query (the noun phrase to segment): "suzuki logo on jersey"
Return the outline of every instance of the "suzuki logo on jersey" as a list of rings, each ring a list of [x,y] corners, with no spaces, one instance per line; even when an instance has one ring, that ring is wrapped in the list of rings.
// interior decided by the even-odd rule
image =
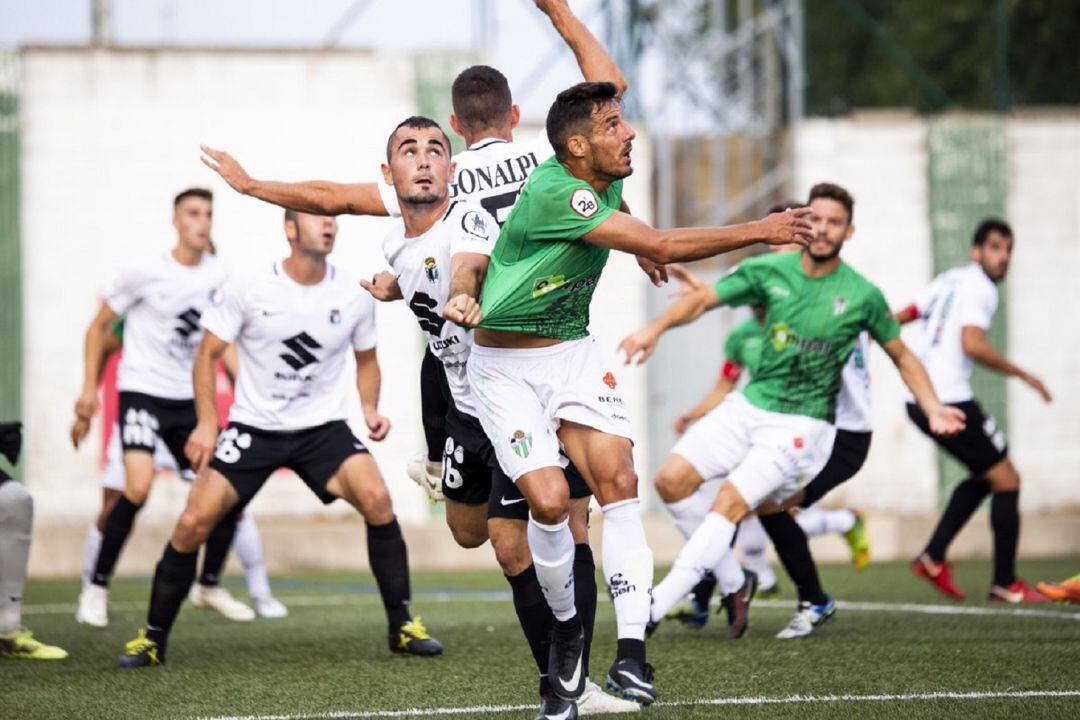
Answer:
[[[318,362],[318,358],[309,351],[323,348],[320,344],[304,331],[282,342],[292,353],[284,353],[278,356],[294,370],[299,370],[307,366]]]
[[[174,328],[175,332],[183,338],[186,339],[201,328],[200,323],[201,313],[194,308],[189,308],[176,317],[180,324]]]
[[[424,261],[424,272],[429,282],[434,283],[439,279],[439,274],[435,258],[433,257],[427,257]]]

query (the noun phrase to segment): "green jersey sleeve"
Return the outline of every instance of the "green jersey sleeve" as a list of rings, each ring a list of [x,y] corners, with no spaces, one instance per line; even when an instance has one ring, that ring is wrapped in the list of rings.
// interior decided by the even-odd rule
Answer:
[[[739,264],[734,270],[715,284],[714,290],[720,303],[733,307],[751,305],[765,305],[765,296],[763,290],[762,274],[758,265],[751,260]]]
[[[893,315],[881,291],[876,286],[872,286],[872,290],[869,299],[869,309],[867,317],[867,329],[873,338],[878,344],[883,345],[900,336],[900,325]]]
[[[536,186],[530,188],[531,202],[529,206],[529,232],[531,239],[539,241],[562,241],[579,239],[596,228],[611,216],[621,206],[622,180],[615,181],[601,194],[584,181],[575,178],[566,173],[550,173],[537,180]]]

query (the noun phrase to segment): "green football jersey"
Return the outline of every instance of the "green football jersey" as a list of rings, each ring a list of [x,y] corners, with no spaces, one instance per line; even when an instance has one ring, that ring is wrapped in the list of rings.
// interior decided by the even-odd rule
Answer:
[[[728,361],[743,368],[750,377],[754,376],[756,368],[761,359],[762,347],[765,341],[765,330],[756,317],[752,317],[732,331],[725,342],[724,349],[725,356]]]
[[[553,156],[534,170],[503,227],[492,254],[481,298],[482,319],[480,327],[496,330],[521,332],[563,340],[574,340],[587,336],[591,298],[610,251],[581,240],[621,206],[622,180],[615,181],[601,195],[584,181],[574,178]]]
[[[729,275],[716,283],[715,291],[721,303],[732,306],[759,305],[766,309],[765,336],[760,359],[744,394],[753,405],[769,411],[802,415],[834,422],[836,395],[840,389],[843,368],[861,331],[866,330],[881,345],[898,337],[900,329],[879,289],[844,263],[828,276],[815,279],[806,277],[801,265],[800,253],[779,253],[759,256],[743,262]]]

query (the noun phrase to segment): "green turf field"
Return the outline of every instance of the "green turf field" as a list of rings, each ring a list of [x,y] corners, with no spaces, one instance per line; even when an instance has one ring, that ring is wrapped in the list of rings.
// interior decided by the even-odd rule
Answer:
[[[448,650],[435,660],[390,656],[385,644],[383,615],[369,575],[324,574],[274,580],[277,595],[291,607],[288,619],[236,625],[208,612],[184,608],[174,632],[167,667],[123,672],[113,668],[116,656],[144,619],[149,581],[119,581],[112,592],[111,627],[101,632],[74,623],[75,582],[35,582],[27,590],[25,622],[41,639],[64,646],[72,656],[65,662],[0,661],[0,718],[204,718],[233,717],[328,718],[407,717],[413,708],[424,717],[530,718],[536,686],[531,663],[501,576],[491,573],[425,573],[414,577],[414,609]],[[845,566],[823,567],[823,581],[836,597],[856,604],[841,610],[835,622],[807,641],[773,640],[792,612],[789,600],[754,605],[749,636],[739,642],[722,639],[722,621],[696,632],[666,623],[648,645],[662,702],[639,715],[654,718],[772,718],[779,714],[802,718],[1080,718],[1080,606],[1042,605],[1030,616],[976,600],[945,606],[901,564],[874,565],[858,576]],[[614,620],[610,603],[600,602],[592,675],[600,681],[614,657]],[[1022,573],[1031,580],[1064,578],[1080,569],[1080,559],[1022,562]],[[981,597],[990,569],[986,561],[960,563],[956,579],[973,597]],[[930,614],[936,608],[1002,611],[991,615]],[[913,697],[938,694],[1013,693],[1011,697]],[[1028,692],[1069,692],[1058,696],[1022,694]],[[242,584],[230,577],[228,584],[236,592]],[[434,708],[464,709],[437,715]]]

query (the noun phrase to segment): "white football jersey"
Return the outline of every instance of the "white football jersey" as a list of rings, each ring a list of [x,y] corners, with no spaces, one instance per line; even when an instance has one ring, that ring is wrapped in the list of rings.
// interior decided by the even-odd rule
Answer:
[[[996,286],[977,263],[972,262],[967,265],[951,269],[937,276],[916,300],[919,317],[919,330],[914,347],[915,352],[926,368],[936,392],[942,402],[955,403],[971,400],[973,396],[970,380],[973,362],[962,350],[962,328],[968,326],[989,329],[998,303],[998,291]]]
[[[406,238],[404,224],[400,219],[383,240],[383,251],[397,278],[404,300],[415,316],[428,341],[430,352],[443,363],[455,405],[460,411],[475,417],[477,413],[466,376],[466,364],[471,348],[472,336],[465,329],[443,318],[442,312],[450,293],[452,256],[460,252],[490,255],[498,235],[498,227],[493,217],[477,206],[461,201],[452,201],[446,215],[421,236]]]
[[[330,264],[321,283],[305,287],[286,276],[280,260],[251,275],[232,277],[203,318],[205,329],[223,340],[237,345],[239,364],[235,398],[228,419],[267,431],[295,431],[347,418],[344,376],[349,349],[368,350],[376,346],[374,299],[359,286],[358,279]]]
[[[872,415],[869,361],[870,340],[869,333],[865,331],[859,334],[854,348],[842,372],[842,385],[837,397],[835,417],[835,425],[838,429],[853,432],[872,432]]]
[[[137,261],[124,268],[105,293],[104,302],[117,314],[125,317],[123,340],[124,350],[118,371],[118,390],[137,392],[160,398],[182,400],[193,398],[192,366],[202,335],[201,316],[210,305],[212,296],[226,280],[227,271],[219,260],[210,254],[204,254],[199,265],[185,266],[176,261],[170,252],[163,252]]]
[[[450,188],[450,201],[465,200],[477,204],[494,217],[500,227],[505,222],[525,182],[536,167],[554,154],[544,129],[535,138],[524,142],[509,142],[496,138],[488,138],[477,142],[452,158],[457,165],[455,177]],[[381,182],[377,183],[384,206],[391,216],[400,217],[400,207],[393,187]]]

